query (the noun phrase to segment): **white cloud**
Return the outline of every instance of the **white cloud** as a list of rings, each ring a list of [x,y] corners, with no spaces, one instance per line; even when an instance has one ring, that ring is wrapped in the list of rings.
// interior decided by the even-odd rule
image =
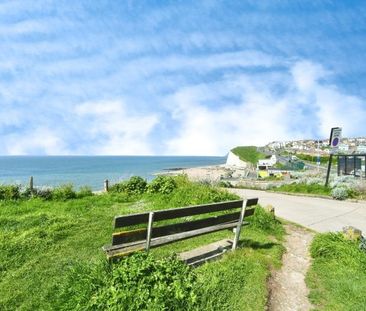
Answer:
[[[158,122],[158,116],[154,114],[147,115],[137,114],[133,114],[129,112],[123,102],[119,101],[102,101],[96,102],[84,103],[76,107],[75,111],[80,119],[79,121],[85,130],[81,130],[86,136],[88,142],[85,147],[87,153],[109,155],[130,155],[153,154],[152,142],[148,139],[150,134]]]
[[[228,80],[222,81],[209,85],[202,85],[181,89],[169,98],[171,116],[180,126],[178,134],[167,142],[167,154],[216,155],[224,154],[232,148],[238,145],[263,145],[273,140],[299,139],[323,137],[327,137],[332,126],[342,126],[349,135],[354,135],[362,130],[363,118],[366,114],[366,110],[360,99],[343,93],[334,86],[322,81],[325,71],[320,65],[309,62],[298,62],[289,68],[288,73],[281,73],[276,76],[266,75],[260,77],[241,75],[233,76]],[[221,107],[207,105],[207,102],[224,100],[221,94],[225,94],[225,88],[228,96],[234,91],[241,94],[241,99],[234,104],[227,104],[221,103]],[[274,92],[279,87],[284,88],[283,92]]]
[[[34,129],[30,129],[26,132],[13,134],[4,137],[5,143],[6,155],[38,155],[42,154],[49,155],[65,155],[70,153],[66,148],[64,141],[57,135],[57,133],[48,128],[42,127]]]

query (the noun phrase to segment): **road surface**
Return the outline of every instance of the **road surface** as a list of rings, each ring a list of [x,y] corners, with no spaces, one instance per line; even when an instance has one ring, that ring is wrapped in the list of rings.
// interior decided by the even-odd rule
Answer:
[[[341,231],[344,226],[353,226],[362,230],[364,236],[366,233],[366,201],[354,202],[311,197],[289,195],[269,192],[256,190],[242,189],[227,189],[237,194],[244,198],[259,197],[259,203],[263,206],[270,205],[274,206],[276,215],[280,217],[299,224],[319,232],[336,231]]]

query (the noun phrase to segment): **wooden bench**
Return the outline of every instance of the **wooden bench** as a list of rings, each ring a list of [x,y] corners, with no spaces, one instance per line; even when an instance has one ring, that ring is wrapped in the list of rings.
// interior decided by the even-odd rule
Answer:
[[[170,209],[120,216],[116,216],[114,220],[114,228],[117,229],[144,224],[144,228],[123,231],[112,233],[112,246],[104,246],[103,249],[107,254],[109,259],[126,255],[141,250],[149,251],[150,248],[156,247],[182,240],[222,230],[231,229],[236,228],[234,238],[232,242],[232,250],[236,249],[238,243],[242,225],[248,224],[247,222],[243,222],[245,217],[253,215],[255,208],[246,209],[259,203],[257,197],[252,199],[229,201],[209,204]],[[191,220],[192,216],[196,216],[218,212],[222,212],[221,214],[200,219]],[[178,223],[165,223],[169,220],[175,220],[183,217],[190,217]],[[157,226],[155,225],[162,221],[166,222]]]

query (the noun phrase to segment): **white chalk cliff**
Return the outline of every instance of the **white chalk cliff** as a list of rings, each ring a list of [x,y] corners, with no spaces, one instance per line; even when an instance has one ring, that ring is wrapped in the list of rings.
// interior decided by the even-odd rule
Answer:
[[[226,165],[231,166],[235,166],[243,168],[248,168],[246,167],[250,166],[250,163],[243,161],[236,155],[230,151],[227,157],[226,164]]]

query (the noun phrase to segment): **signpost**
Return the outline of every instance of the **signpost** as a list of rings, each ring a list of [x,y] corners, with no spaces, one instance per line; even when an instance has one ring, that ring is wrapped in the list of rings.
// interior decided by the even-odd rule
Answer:
[[[342,128],[338,127],[336,127],[331,129],[330,141],[329,144],[330,144],[332,149],[331,150],[332,153],[336,153],[338,150],[339,145],[341,140],[342,130]]]
[[[328,185],[330,173],[333,154],[337,153],[339,145],[341,141],[342,132],[342,128],[338,127],[335,127],[331,129],[329,144],[331,146],[330,155],[329,159],[327,172],[325,186],[327,186]]]

